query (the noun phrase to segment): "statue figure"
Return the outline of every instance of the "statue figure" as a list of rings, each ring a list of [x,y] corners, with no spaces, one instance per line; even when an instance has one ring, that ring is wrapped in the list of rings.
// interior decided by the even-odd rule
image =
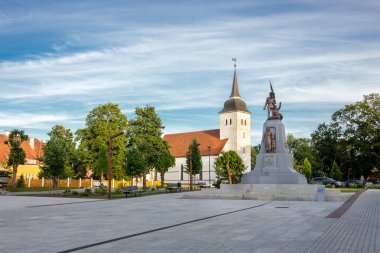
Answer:
[[[276,104],[275,93],[272,86],[271,82],[270,81],[270,86],[271,92],[270,90],[269,95],[266,100],[265,105],[263,109],[267,109],[268,115],[268,119],[281,119],[282,121],[283,117],[282,115],[279,111],[281,107],[281,101],[278,108]]]
[[[272,137],[271,142],[271,151],[273,154],[276,150],[276,141],[275,134],[271,134],[273,135],[270,137]]]
[[[267,127],[265,133],[264,137],[265,139],[265,145],[267,153],[272,153],[272,145],[273,135],[269,128],[270,127]]]

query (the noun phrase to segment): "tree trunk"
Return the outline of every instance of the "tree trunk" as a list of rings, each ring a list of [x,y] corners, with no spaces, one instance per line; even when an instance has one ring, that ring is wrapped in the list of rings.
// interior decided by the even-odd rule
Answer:
[[[231,184],[232,184],[232,173],[231,169],[227,168],[228,179],[228,183]]]
[[[158,172],[155,168],[154,175],[154,181],[157,181],[158,176]]]
[[[101,168],[100,173],[100,183],[102,183],[103,179],[103,171]]]
[[[160,174],[161,180],[161,188],[164,188],[164,173],[161,172]]]
[[[146,172],[143,172],[143,189],[145,192],[146,188]]]
[[[18,164],[14,163],[16,164],[13,164],[13,168],[12,183],[12,189],[14,190],[16,188],[17,180],[17,170]]]

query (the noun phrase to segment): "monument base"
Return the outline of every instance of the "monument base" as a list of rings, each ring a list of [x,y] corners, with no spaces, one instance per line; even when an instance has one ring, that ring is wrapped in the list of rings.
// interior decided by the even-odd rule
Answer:
[[[272,201],[270,200],[287,201],[318,201],[318,189],[319,185],[287,184],[236,184],[230,185],[226,184],[222,184],[220,189],[202,189],[202,191],[185,193],[182,198],[189,199],[225,199],[248,200],[265,200]],[[328,190],[324,191],[326,201],[333,201],[342,202],[347,200],[353,193],[342,193],[337,189],[335,190]]]

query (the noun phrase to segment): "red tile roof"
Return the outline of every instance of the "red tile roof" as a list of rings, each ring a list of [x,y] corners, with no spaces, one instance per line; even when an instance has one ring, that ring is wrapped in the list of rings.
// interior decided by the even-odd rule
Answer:
[[[30,144],[30,140],[23,142],[21,146],[25,152],[26,154],[26,159],[35,160],[43,156],[43,146],[46,144],[35,138],[33,138],[34,144],[34,149]],[[10,148],[8,144],[4,144],[4,141],[8,139],[7,135],[1,134],[0,135],[0,163],[6,163],[8,160],[9,155],[10,151]],[[38,160],[37,163],[38,165]]]
[[[192,132],[169,134],[164,135],[163,139],[169,142],[170,150],[171,154],[175,157],[185,157],[187,152],[188,152],[188,148],[194,138],[200,143],[200,151],[202,156],[206,156],[209,155],[208,147],[211,147],[210,155],[219,155],[228,140],[229,139],[220,139],[220,129],[215,129],[213,130],[208,130]]]

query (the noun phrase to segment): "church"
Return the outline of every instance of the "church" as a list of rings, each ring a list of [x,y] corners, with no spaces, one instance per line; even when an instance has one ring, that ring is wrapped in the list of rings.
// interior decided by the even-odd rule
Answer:
[[[251,171],[251,114],[245,102],[241,97],[239,92],[236,68],[236,63],[234,66],[234,74],[231,93],[229,98],[225,101],[223,109],[219,113],[219,129],[215,129],[181,133],[167,134],[162,138],[169,143],[171,153],[175,158],[176,162],[174,167],[170,168],[165,175],[165,182],[172,183],[176,182],[189,183],[189,174],[186,173],[186,154],[193,139],[196,139],[199,144],[200,151],[202,158],[203,167],[202,172],[194,177],[194,182],[208,184],[213,184],[217,179],[213,165],[216,158],[220,155],[222,151],[227,151],[231,150],[236,151],[243,161],[246,168],[245,172]]]

